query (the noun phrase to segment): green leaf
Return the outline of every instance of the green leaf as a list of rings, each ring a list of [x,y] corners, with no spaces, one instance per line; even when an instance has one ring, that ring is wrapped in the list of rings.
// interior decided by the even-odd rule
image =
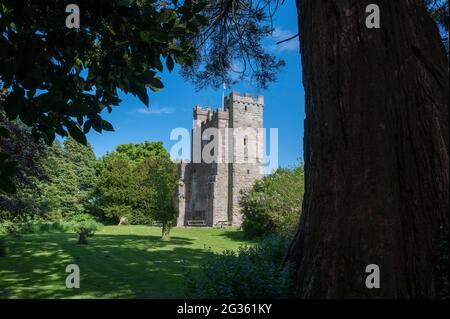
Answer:
[[[58,125],[55,129],[56,133],[57,133],[61,136],[63,137],[67,137],[68,135],[66,131],[64,129],[62,125]]]
[[[83,131],[86,135],[90,130],[92,125],[91,123],[91,120],[88,120],[84,123],[83,127]]]
[[[108,131],[114,132],[114,128],[113,128],[112,124],[104,120],[101,121],[103,130]]]
[[[92,126],[96,132],[102,133],[103,128],[102,127],[101,119],[99,118],[92,118],[91,121]]]
[[[138,97],[142,102],[143,103],[148,107],[149,105],[149,98],[145,87],[137,87],[136,89],[136,93]]]
[[[81,144],[86,145],[87,145],[87,140],[85,135],[82,131],[79,126],[72,121],[66,121],[65,124],[68,130],[71,137]]]
[[[156,92],[163,88],[164,88],[164,86],[159,77],[155,77],[150,79],[149,80],[149,85],[152,90]]]

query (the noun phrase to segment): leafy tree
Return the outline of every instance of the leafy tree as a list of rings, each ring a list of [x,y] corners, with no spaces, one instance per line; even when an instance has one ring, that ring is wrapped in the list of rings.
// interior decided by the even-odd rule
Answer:
[[[146,142],[139,144],[124,144],[118,145],[115,151],[105,155],[100,164],[98,170],[98,181],[96,186],[95,201],[96,207],[108,217],[118,220],[122,217],[126,217],[131,224],[150,224],[154,222],[154,218],[151,204],[155,190],[150,184],[144,181],[146,175],[142,162],[148,159],[153,159],[157,160],[162,159],[170,160],[170,156],[163,146],[162,142]]]
[[[33,186],[33,177],[42,177],[42,170],[37,160],[42,152],[44,147],[42,143],[35,141],[32,137],[30,130],[20,121],[9,121],[3,109],[2,104],[7,95],[6,90],[0,89],[0,194],[7,197],[6,193],[12,194],[16,192],[17,185],[21,189],[28,187]]]
[[[276,74],[286,63],[268,51],[264,41],[273,36],[275,30],[273,26],[273,19],[284,0],[255,1],[249,0],[209,0],[202,13],[210,22],[201,27],[199,32],[192,36],[192,42],[197,51],[192,64],[184,65],[182,69],[182,75],[196,84],[199,89],[211,86],[217,88],[224,84],[234,84],[248,77],[260,87],[267,88],[270,83],[276,80]],[[424,3],[429,13],[441,30],[442,40],[448,53],[448,33],[449,9],[447,0],[417,0]],[[298,41],[299,33],[293,32],[292,36],[275,43],[280,44],[287,41]]]
[[[178,184],[178,173],[176,165],[168,157],[157,157],[153,158],[147,158],[138,166],[138,171],[146,175],[143,181],[144,185],[148,185],[153,188],[154,192],[152,203],[152,215],[154,219],[162,223],[162,238],[166,240],[169,239],[170,230],[176,221],[178,215],[178,211],[175,204],[176,188]]]
[[[210,22],[201,28],[201,32],[192,36],[193,46],[197,49],[193,64],[185,65],[182,72],[185,77],[195,82],[200,89],[211,85],[216,88],[224,84],[232,84],[249,77],[262,88],[267,88],[268,84],[276,79],[276,72],[285,65],[284,61],[269,53],[264,47],[263,40],[273,34],[272,18],[278,7],[283,2],[278,0],[257,2],[250,0],[226,0],[222,1],[210,0],[202,13]]]
[[[0,151],[8,156],[8,160],[18,168],[13,176],[10,185],[15,187],[15,192],[0,193],[0,209],[3,219],[14,219],[29,216],[38,215],[66,217],[84,212],[95,180],[95,166],[96,160],[91,148],[80,144],[71,138],[65,139],[64,146],[58,141],[50,148],[41,142],[35,142],[29,128],[18,120],[9,122],[2,112],[0,115],[2,126],[8,130],[9,138],[0,138]]]
[[[164,147],[162,142],[154,142],[146,141],[139,144],[121,144],[116,147],[115,151],[106,154],[98,164],[97,167],[97,175],[101,175],[104,169],[108,169],[104,166],[107,165],[115,160],[122,160],[127,162],[130,166],[134,166],[138,165],[141,161],[147,158],[154,157],[161,157],[170,158],[169,154]]]
[[[256,181],[251,189],[242,193],[240,204],[243,217],[243,229],[249,236],[261,236],[273,233],[292,234],[297,227],[300,215],[300,206],[303,198],[304,188],[304,173],[302,165],[291,169],[280,168],[272,174],[264,177],[263,179]]]
[[[34,136],[41,136],[48,142],[54,141],[55,133],[65,137],[68,133],[79,142],[86,143],[85,135],[92,127],[97,131],[112,130],[112,126],[102,118],[100,113],[105,109],[112,112],[112,106],[119,105],[118,90],[138,96],[146,106],[149,102],[147,88],[157,91],[164,87],[157,73],[163,71],[163,59],[168,70],[172,70],[175,63],[188,64],[194,52],[188,37],[197,32],[199,26],[207,22],[198,13],[204,8],[204,3],[189,0],[180,2],[120,0],[79,1],[81,24],[79,29],[68,29],[65,24],[67,1],[58,0],[44,1],[21,1],[5,0],[0,5],[0,47],[0,77],[2,85],[10,92],[5,101],[4,108],[9,119],[19,118],[26,124],[32,127]]]
[[[87,211],[89,207],[89,200],[91,197],[96,178],[95,173],[96,159],[91,147],[82,145],[69,137],[63,145],[57,140],[52,147],[48,148],[44,157],[41,161],[48,179],[41,182],[39,187],[41,194],[39,201],[47,215],[59,214],[64,218],[70,218],[75,215],[81,214]]]
[[[40,160],[44,152],[45,146],[41,143],[35,142],[28,128],[19,121],[8,121],[5,116],[4,112],[0,112],[0,127],[4,128],[7,133],[7,137],[0,137],[0,170],[0,211],[0,219],[8,219],[32,215],[37,215],[41,214],[41,210],[35,199],[38,195],[38,188],[37,181],[46,178]]]
[[[175,193],[178,180],[176,165],[171,161],[168,153],[161,142],[146,142],[142,144],[131,144],[119,145],[114,152],[107,154],[103,159],[97,182],[95,196],[95,205],[107,216],[118,220],[122,217],[126,217],[131,224],[149,224],[157,221],[162,223],[163,229],[163,238],[168,239],[170,229],[176,219],[178,213],[175,206]]]
[[[138,173],[134,164],[127,158],[118,158],[114,156],[108,156],[103,159],[104,163],[96,184],[95,197],[95,206],[103,212],[106,216],[118,220],[122,217],[126,217],[131,223],[140,224],[147,224],[153,220],[149,215],[149,208],[153,193],[153,189],[148,186],[141,183],[142,175]]]
[[[30,127],[35,139],[42,138],[50,145],[57,134],[65,138],[69,134],[80,143],[87,144],[85,135],[92,128],[98,132],[113,131],[113,126],[102,118],[101,113],[104,109],[109,112],[122,101],[118,98],[118,90],[136,95],[147,107],[149,103],[148,88],[156,92],[164,87],[158,74],[164,70],[163,61],[170,72],[176,64],[190,64],[195,51],[189,40],[206,21],[199,13],[205,4],[198,0],[179,1],[139,0],[118,0],[78,1],[82,23],[79,29],[68,29],[65,24],[67,1],[57,0],[34,1],[30,0],[23,1],[5,0],[0,3],[0,84],[9,93],[1,104],[9,120],[18,119]],[[0,189],[13,194],[15,189],[11,179],[17,169],[17,163],[10,159],[7,153],[0,153]],[[0,124],[0,137],[7,138],[7,132]]]
[[[449,4],[447,1],[443,0],[424,0],[425,5],[430,13],[431,16],[439,26],[448,31],[449,25]]]
[[[133,161],[138,162],[147,158],[154,157],[159,157],[170,158],[169,154],[164,147],[162,142],[153,142],[145,141],[144,143],[136,144],[122,144],[117,146],[116,151],[118,154],[122,154],[126,155],[129,159]]]
[[[95,183],[95,172],[97,161],[94,153],[92,149],[91,145],[83,146],[85,145],[80,144],[73,139],[69,138],[64,141],[64,147],[65,155],[69,162],[74,163],[74,171],[78,178],[80,191],[88,193],[93,187]]]

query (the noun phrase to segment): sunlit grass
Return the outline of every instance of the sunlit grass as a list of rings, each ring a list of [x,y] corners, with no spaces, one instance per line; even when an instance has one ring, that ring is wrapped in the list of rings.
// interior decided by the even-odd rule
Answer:
[[[197,271],[200,263],[207,255],[208,251],[234,250],[243,244],[251,242],[245,240],[242,231],[233,229],[191,228],[176,228],[171,231],[171,241],[160,240],[161,228],[142,226],[106,226],[93,237],[89,239],[89,245],[77,245],[77,235],[73,233],[50,233],[25,235],[8,241],[9,256],[0,258],[0,298],[184,298],[184,276],[188,270]],[[72,263],[79,265],[81,274],[81,289],[66,289],[65,284],[66,275],[65,268]]]

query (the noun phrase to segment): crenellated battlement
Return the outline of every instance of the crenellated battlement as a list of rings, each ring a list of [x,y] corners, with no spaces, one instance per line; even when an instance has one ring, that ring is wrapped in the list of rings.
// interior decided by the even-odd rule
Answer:
[[[212,122],[216,122],[219,120],[224,120],[228,121],[229,117],[229,112],[221,109],[216,109],[212,110],[210,107],[202,108],[202,107],[198,105],[194,107],[194,117],[195,125],[196,127],[201,126],[207,126]]]
[[[264,107],[264,96],[253,96],[253,95],[249,93],[245,93],[245,94],[241,96],[239,92],[231,92],[229,95],[224,98],[224,103],[226,110],[230,106],[235,103],[253,105],[255,105],[259,107]]]
[[[254,96],[250,93],[246,93],[242,95],[238,92],[231,92],[229,95],[224,97],[224,108],[212,109],[210,106],[204,107],[197,105],[193,108],[193,114],[196,127],[203,125],[207,125],[211,122],[221,120],[230,120],[230,112],[231,108],[236,107],[234,108],[243,107],[247,111],[252,112],[264,107],[264,96]]]

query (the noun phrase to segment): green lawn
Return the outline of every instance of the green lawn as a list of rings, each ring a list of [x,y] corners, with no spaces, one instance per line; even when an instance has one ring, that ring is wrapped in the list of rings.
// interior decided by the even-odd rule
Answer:
[[[0,298],[179,298],[184,296],[184,275],[189,270],[198,271],[198,265],[206,256],[208,250],[219,252],[228,249],[237,249],[241,244],[250,243],[243,239],[243,232],[232,229],[191,228],[176,228],[171,231],[171,241],[162,241],[160,237],[161,229],[156,227],[136,226],[106,226],[91,239],[89,245],[77,245],[77,235],[73,233],[51,233],[23,235],[22,237],[8,241],[9,257],[0,257]],[[81,289],[66,289],[65,284],[65,267],[72,263],[79,264],[81,276]]]

